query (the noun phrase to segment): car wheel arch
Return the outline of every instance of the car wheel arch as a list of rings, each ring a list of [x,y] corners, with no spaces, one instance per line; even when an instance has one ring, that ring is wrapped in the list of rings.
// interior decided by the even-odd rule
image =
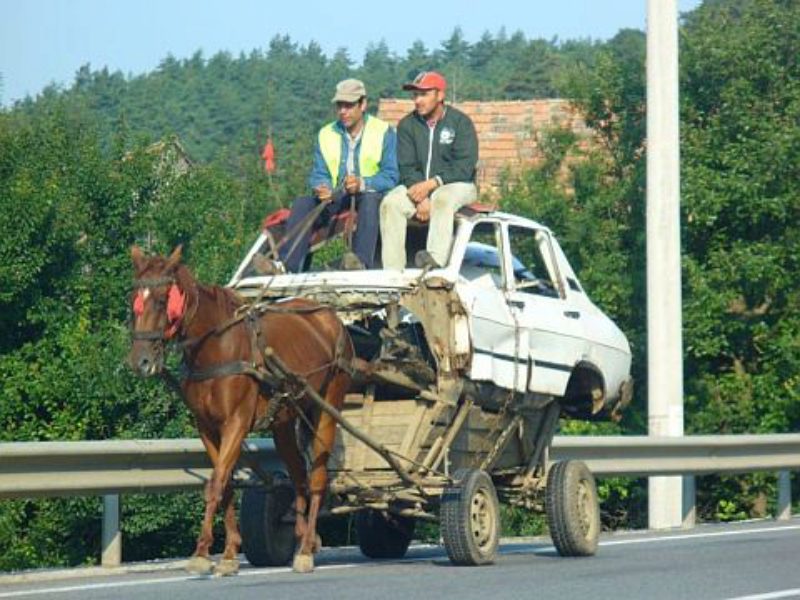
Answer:
[[[572,370],[564,395],[561,401],[563,411],[569,416],[577,418],[590,419],[599,415],[605,405],[607,398],[605,379],[600,369],[590,361],[583,360],[576,363]]]

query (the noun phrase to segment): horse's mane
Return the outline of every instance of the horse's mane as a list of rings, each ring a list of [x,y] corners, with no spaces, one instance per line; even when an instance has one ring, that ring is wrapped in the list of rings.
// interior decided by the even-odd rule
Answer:
[[[179,285],[182,289],[190,294],[204,293],[213,298],[220,310],[226,314],[232,314],[245,303],[244,299],[237,293],[231,289],[216,285],[200,283],[194,276],[190,269],[185,264],[179,264],[176,269],[175,273],[175,277]]]

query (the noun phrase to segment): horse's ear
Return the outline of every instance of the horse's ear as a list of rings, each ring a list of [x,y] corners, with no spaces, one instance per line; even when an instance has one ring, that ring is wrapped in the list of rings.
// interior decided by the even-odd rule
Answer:
[[[167,260],[166,266],[166,270],[173,270],[177,267],[181,260],[182,256],[182,244],[179,244],[173,251]]]
[[[137,272],[141,272],[143,268],[145,260],[144,254],[142,250],[139,246],[134,244],[131,248],[131,256],[134,267]]]

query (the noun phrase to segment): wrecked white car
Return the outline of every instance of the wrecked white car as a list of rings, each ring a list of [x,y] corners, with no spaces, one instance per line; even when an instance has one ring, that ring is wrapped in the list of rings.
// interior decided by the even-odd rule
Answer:
[[[398,271],[340,271],[260,276],[257,259],[269,251],[268,236],[262,233],[228,284],[248,298],[273,299],[299,295],[336,307],[350,328],[359,356],[368,362],[373,376],[412,389],[460,392],[462,384],[478,387],[483,403],[498,403],[503,390],[559,398],[565,414],[576,417],[614,416],[630,397],[630,347],[624,334],[587,296],[551,231],[534,221],[501,212],[458,215],[451,258],[447,267],[426,271],[414,268]],[[409,233],[409,256],[413,256],[415,236]]]
[[[337,419],[341,427],[328,465],[330,475],[328,515],[355,513],[359,544],[366,557],[397,558],[405,555],[417,520],[438,520],[448,557],[458,565],[490,564],[496,557],[500,528],[498,501],[533,509],[545,508],[551,536],[560,555],[585,556],[596,553],[600,525],[599,506],[594,480],[586,465],[578,461],[549,462],[547,452],[561,417],[614,418],[631,398],[630,347],[621,330],[590,301],[550,230],[532,221],[498,211],[457,216],[453,248],[447,267],[432,270],[311,272],[300,274],[267,275],[262,272],[277,242],[268,229],[260,236],[228,284],[257,305],[300,295],[334,307],[347,325],[356,349],[355,382]],[[285,516],[291,505],[291,492],[275,482],[270,487],[245,489],[242,501],[244,553],[255,566],[284,564],[292,555],[294,537]],[[408,257],[424,246],[425,229],[409,227]]]

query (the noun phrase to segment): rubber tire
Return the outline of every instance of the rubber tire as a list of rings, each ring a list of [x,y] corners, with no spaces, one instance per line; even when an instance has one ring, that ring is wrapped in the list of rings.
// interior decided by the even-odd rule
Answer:
[[[411,541],[415,526],[415,519],[388,514],[382,511],[372,510],[366,510],[357,513],[355,524],[359,547],[362,553],[367,557],[375,559],[396,559],[405,556]]]
[[[455,483],[445,489],[441,499],[440,514],[440,531],[448,556],[453,564],[471,566],[492,564],[496,559],[499,544],[500,530],[500,513],[496,490],[490,477],[484,470],[464,468],[456,471],[454,477]],[[480,506],[485,514],[485,522],[481,525],[473,520],[473,511]],[[483,528],[484,532],[476,531],[475,525]]]
[[[552,466],[547,476],[546,493],[546,514],[551,536],[556,549],[561,556],[568,557],[593,556],[597,550],[600,527],[600,513],[595,480],[587,466],[582,461],[561,461]]]
[[[269,566],[281,566],[289,564],[293,557],[296,543],[293,524],[281,521],[294,500],[294,489],[288,482],[282,481],[269,488],[259,487],[245,489],[242,496],[240,514],[242,542],[242,550],[251,565],[258,567]]]

